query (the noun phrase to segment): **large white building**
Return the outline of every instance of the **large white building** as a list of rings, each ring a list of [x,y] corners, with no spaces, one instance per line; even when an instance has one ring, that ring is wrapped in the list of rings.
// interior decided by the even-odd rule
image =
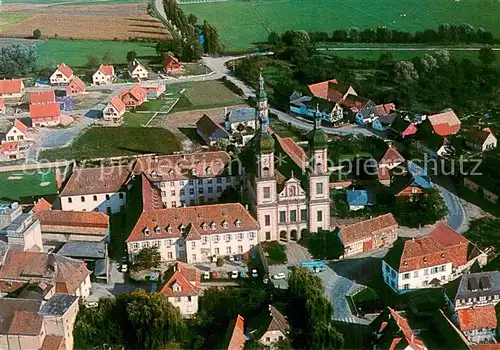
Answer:
[[[225,256],[242,255],[259,243],[258,235],[259,227],[256,221],[240,203],[229,203],[227,204],[219,204],[154,210],[144,211],[141,215],[126,242],[129,255],[133,262],[134,256],[144,247],[158,247],[163,261],[169,261],[180,260],[189,263],[205,262],[212,261],[218,257]]]
[[[60,194],[60,201],[62,210],[67,211],[96,211],[108,213],[118,213],[125,207],[126,201],[127,184],[130,176],[130,170],[128,166],[113,166],[109,167],[85,168],[75,169]]]
[[[224,190],[231,187],[236,190],[239,188],[242,173],[240,164],[236,161],[232,162],[229,154],[223,151],[203,152],[188,154],[179,154],[139,158],[133,169],[135,175],[144,174],[151,183],[160,190],[161,200],[164,207],[169,208],[216,203]]]
[[[407,240],[404,245],[398,244],[393,247],[384,258],[382,264],[384,282],[397,292],[401,292],[441,285],[457,278],[465,271],[469,269],[476,260],[481,267],[486,264],[486,255],[475,247],[465,238],[443,223],[439,223],[429,236]]]

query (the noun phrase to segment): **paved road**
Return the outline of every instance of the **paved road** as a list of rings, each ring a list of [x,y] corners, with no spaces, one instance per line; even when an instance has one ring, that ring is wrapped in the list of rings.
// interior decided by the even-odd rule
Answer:
[[[316,51],[435,51],[439,50],[454,51],[479,51],[482,47],[448,47],[444,46],[432,47],[382,47],[384,46],[376,47],[330,47],[316,48]],[[491,49],[495,51],[500,51],[500,48],[495,47]]]
[[[445,188],[435,184],[435,187],[440,191],[443,198],[448,209],[447,222],[450,227],[457,232],[462,233],[467,230],[466,214],[459,197]]]

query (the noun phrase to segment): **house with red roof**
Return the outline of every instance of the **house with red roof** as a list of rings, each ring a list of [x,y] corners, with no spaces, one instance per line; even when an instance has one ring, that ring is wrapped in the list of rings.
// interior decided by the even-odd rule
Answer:
[[[24,95],[25,89],[25,87],[23,81],[19,79],[2,79],[4,80],[0,80],[0,98],[20,98]]]
[[[246,347],[244,346],[246,340],[244,332],[244,325],[245,327],[244,318],[238,314],[236,319],[234,322],[234,326],[229,328],[230,334],[229,342],[227,344],[227,350],[242,350]]]
[[[464,237],[440,221],[428,236],[416,238],[394,245],[383,259],[382,266],[383,277],[386,284],[390,286],[394,291],[399,292],[432,287],[447,283],[459,277],[476,262],[481,266],[486,265],[487,256]]]
[[[45,90],[47,91],[34,92],[30,93],[30,104],[50,103],[56,101],[55,94],[54,90]]]
[[[269,305],[269,309],[270,319],[267,328],[262,328],[263,334],[254,334],[260,343],[267,347],[271,347],[281,340],[286,340],[289,336],[290,327],[288,321],[284,315],[276,308],[272,305]]]
[[[341,102],[345,100],[350,95],[358,96],[356,92],[352,86],[346,85],[339,82],[335,79],[325,81],[313,84],[307,85],[312,95],[319,98],[333,102]]]
[[[85,93],[85,85],[83,81],[78,77],[74,77],[71,81],[66,87],[66,94],[69,96],[81,95],[81,94]]]
[[[138,107],[147,100],[147,94],[146,90],[142,88],[139,84],[135,84],[132,88],[128,90],[124,90],[120,91],[120,98],[126,107],[130,107],[134,108]]]
[[[21,142],[27,139],[28,127],[16,118],[12,126],[6,134],[5,136],[5,140],[2,140],[2,143],[7,142]]]
[[[50,84],[53,85],[66,85],[70,83],[74,76],[73,70],[68,66],[64,63],[61,63],[58,67],[50,77]]]
[[[100,65],[100,66],[96,72],[92,75],[92,80],[94,85],[103,85],[112,83],[115,78],[116,78],[114,68],[112,65]]]
[[[471,149],[479,152],[483,152],[495,149],[497,146],[497,138],[494,134],[490,128],[485,128],[481,130],[476,129],[468,132],[465,143]]]
[[[26,156],[23,157],[19,150],[19,146],[17,142],[2,142],[0,145],[0,161],[10,161],[23,158]]]
[[[166,55],[165,60],[164,58],[163,66],[166,73],[177,73],[181,72],[182,68],[182,66],[179,62],[174,56],[170,55]]]
[[[461,123],[458,117],[453,110],[447,109],[437,114],[429,115],[427,118],[431,124],[432,127],[435,133],[439,135],[444,137],[453,135],[458,133],[461,127]]]
[[[165,272],[163,279],[167,281],[161,290],[160,293],[164,295],[170,303],[179,309],[181,316],[187,318],[191,318],[198,312],[198,299],[200,291],[200,273],[196,268],[180,262],[177,262]]]
[[[455,321],[458,327],[470,342],[476,343],[489,342],[487,343],[496,342],[497,317],[494,305],[482,306],[457,310],[452,319]]]
[[[166,89],[165,84],[159,83],[142,83],[141,86],[144,90],[146,90],[147,95],[147,99],[155,99],[159,97],[164,93]]]
[[[47,103],[32,103],[29,108],[30,112],[30,117],[33,127],[50,126],[55,126],[60,124],[61,120],[61,116],[59,103],[55,102],[49,102]]]
[[[115,123],[121,123],[123,120],[123,116],[126,111],[126,106],[118,96],[114,96],[111,100],[104,108],[102,112],[103,114],[103,119],[105,120],[112,121]]]
[[[398,152],[397,148],[391,145],[389,145],[389,147],[384,155],[381,159],[378,164],[379,167],[383,167],[388,169],[391,170],[405,162],[405,158]]]

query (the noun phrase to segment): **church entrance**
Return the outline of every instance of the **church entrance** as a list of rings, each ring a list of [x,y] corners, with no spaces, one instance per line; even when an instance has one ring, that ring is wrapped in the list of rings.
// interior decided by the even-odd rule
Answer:
[[[286,231],[280,231],[280,241],[287,242],[288,242],[288,236]]]
[[[290,234],[290,239],[294,241],[297,241],[297,230],[292,230]]]

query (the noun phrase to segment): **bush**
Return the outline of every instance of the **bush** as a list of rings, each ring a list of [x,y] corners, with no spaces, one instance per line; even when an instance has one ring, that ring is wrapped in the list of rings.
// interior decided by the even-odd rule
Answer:
[[[264,242],[263,245],[264,252],[268,254],[267,255],[266,258],[269,265],[286,263],[286,257],[285,246],[277,242]]]
[[[33,32],[33,38],[38,39],[41,37],[41,30],[39,29],[35,29]]]
[[[344,247],[340,240],[338,236],[337,231],[322,231],[315,233],[310,233],[305,237],[301,238],[307,241],[307,245],[312,255],[317,259],[337,259],[344,254]]]
[[[229,89],[235,93],[241,96],[245,95],[244,94],[243,90],[233,83],[232,81],[228,80],[226,76],[224,76],[221,80],[224,85]]]

